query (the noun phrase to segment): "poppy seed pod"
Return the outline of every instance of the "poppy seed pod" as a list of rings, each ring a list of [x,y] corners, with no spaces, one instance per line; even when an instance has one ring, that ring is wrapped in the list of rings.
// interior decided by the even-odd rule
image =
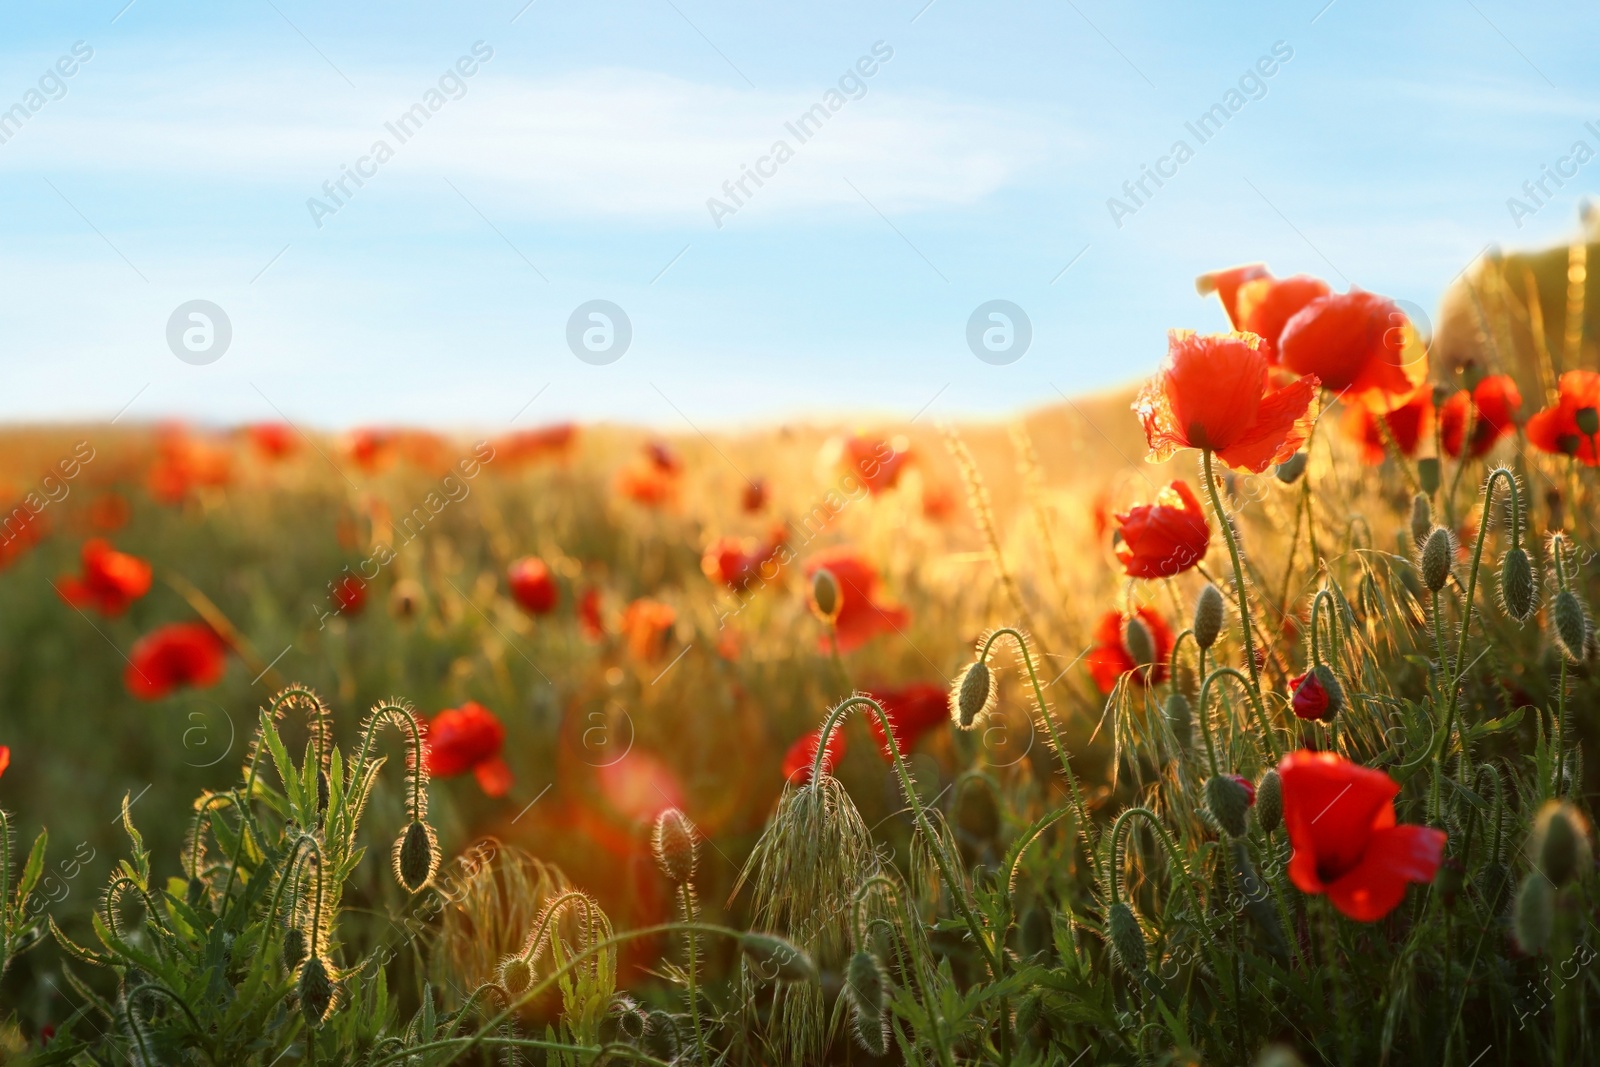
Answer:
[[[816,570],[812,577],[810,592],[810,605],[817,617],[826,623],[833,624],[838,619],[842,606],[842,597],[837,578],[830,570],[824,567]]]
[[[1146,969],[1148,962],[1147,944],[1142,930],[1131,908],[1125,902],[1119,901],[1111,905],[1107,918],[1107,928],[1111,945],[1119,964],[1131,973],[1141,973]]]
[[[1579,431],[1587,437],[1593,437],[1600,433],[1600,411],[1591,406],[1585,406],[1577,409],[1574,413],[1574,421]]]
[[[781,938],[769,934],[747,933],[740,938],[741,951],[761,979],[794,982],[812,981],[817,978],[816,968],[809,956],[797,946]]]
[[[861,951],[854,954],[847,967],[844,992],[851,1007],[853,1028],[859,1043],[870,1054],[876,1057],[885,1056],[888,1044],[887,1021],[885,1010],[887,999],[887,979],[877,959],[868,952]]]
[[[1140,669],[1147,668],[1154,664],[1156,658],[1155,643],[1149,628],[1137,615],[1128,617],[1125,626],[1124,639],[1126,648],[1136,667]]]
[[[678,808],[666,808],[657,816],[652,837],[652,846],[658,865],[669,882],[676,886],[684,884],[693,878],[696,862],[696,832],[694,826]]]
[[[1433,526],[1431,506],[1428,497],[1421,493],[1414,495],[1412,502],[1410,520],[1410,526],[1413,542],[1420,543],[1427,537]]]
[[[281,951],[281,958],[286,970],[292,974],[305,959],[307,954],[307,939],[303,930],[298,927],[289,927],[284,934]]]
[[[1522,882],[1516,898],[1514,916],[1514,931],[1519,946],[1528,954],[1537,954],[1543,951],[1549,940],[1553,926],[1553,889],[1548,879],[1536,871],[1528,874]]]
[[[1258,823],[1269,834],[1278,829],[1282,822],[1282,790],[1281,779],[1276,769],[1268,769],[1263,774],[1256,787],[1256,797],[1255,810]]]
[[[1180,747],[1185,751],[1191,751],[1193,744],[1193,725],[1192,710],[1188,700],[1175,689],[1167,698],[1165,706],[1165,713],[1169,726]]]
[[[1508,551],[1502,561],[1500,583],[1502,605],[1509,616],[1520,622],[1525,621],[1532,613],[1536,603],[1537,589],[1530,560],[1526,551],[1520,547],[1514,547]]]
[[[499,983],[513,996],[517,996],[529,987],[532,977],[532,968],[526,959],[518,955],[512,955],[503,960],[499,967]]]
[[[1275,474],[1279,481],[1285,484],[1294,484],[1304,473],[1308,460],[1306,452],[1297,452],[1286,460],[1276,465]]]
[[[1233,837],[1241,837],[1246,834],[1248,813],[1255,800],[1253,787],[1237,776],[1224,774],[1211,777],[1205,784],[1205,797],[1207,809],[1219,829]]]
[[[1442,589],[1449,577],[1453,548],[1449,532],[1444,527],[1434,527],[1422,544],[1420,568],[1424,584],[1430,592],[1436,593]]]
[[[1558,643],[1569,658],[1575,662],[1582,661],[1588,633],[1587,615],[1580,600],[1570,589],[1563,589],[1557,593],[1552,606],[1553,627]]]
[[[439,850],[431,827],[419,820],[413,820],[405,832],[396,842],[394,849],[394,864],[399,882],[411,893],[417,893],[427,885],[437,870],[439,862]]]
[[[1203,650],[1209,650],[1220,634],[1224,619],[1224,602],[1220,590],[1213,584],[1207,583],[1201,590],[1196,600],[1192,629],[1197,644]]]
[[[1557,887],[1564,886],[1589,868],[1592,862],[1587,821],[1579,810],[1571,804],[1552,800],[1544,805],[1535,820],[1530,851],[1535,858],[1539,870]]]
[[[1439,457],[1433,456],[1419,459],[1417,465],[1418,480],[1423,491],[1431,497],[1439,489],[1441,478],[1441,467]]]
[[[980,658],[972,663],[962,674],[953,688],[950,702],[953,719],[961,729],[971,729],[992,709],[994,701],[993,685],[991,672],[985,661]]]
[[[317,1027],[325,1018],[332,1003],[334,988],[326,966],[318,956],[312,956],[302,964],[297,985],[297,992],[302,1014],[309,1027]]]

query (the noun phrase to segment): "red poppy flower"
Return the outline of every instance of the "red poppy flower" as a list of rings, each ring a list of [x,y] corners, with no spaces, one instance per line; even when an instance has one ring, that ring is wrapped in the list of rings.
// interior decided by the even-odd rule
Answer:
[[[1097,686],[1103,694],[1110,694],[1121,676],[1129,672],[1137,684],[1161,683],[1167,677],[1168,661],[1173,641],[1170,629],[1160,615],[1148,607],[1139,607],[1135,615],[1147,627],[1152,639],[1154,658],[1149,672],[1135,668],[1143,666],[1135,661],[1126,644],[1125,637],[1126,620],[1121,612],[1111,611],[1102,616],[1094,632],[1095,644],[1086,655],[1087,664]]]
[[[948,689],[944,686],[918,682],[896,689],[874,690],[866,693],[882,706],[889,719],[894,738],[902,756],[908,757],[911,750],[925,734],[950,721]],[[893,757],[881,720],[868,709],[867,722],[885,762],[891,762]]]
[[[1202,296],[1216,291],[1235,331],[1253,333],[1261,338],[1261,350],[1270,362],[1276,360],[1278,340],[1287,322],[1308,303],[1331,292],[1327,283],[1310,275],[1297,275],[1284,279],[1274,279],[1261,263],[1202,274],[1195,283]]]
[[[47,530],[47,522],[42,512],[34,512],[23,502],[19,502],[0,512],[0,570],[8,566],[41,541]]]
[[[833,574],[839,585],[841,597],[839,613],[833,625],[840,653],[852,652],[880,633],[901,631],[909,622],[910,612],[902,607],[885,605],[878,600],[881,579],[875,567],[857,550],[848,546],[839,546],[813,556],[804,567],[809,580],[817,570],[825,568]],[[819,649],[829,649],[829,638],[825,633],[819,640]]]
[[[138,557],[114,550],[105,539],[95,538],[85,542],[81,552],[82,576],[65,576],[57,580],[56,589],[62,599],[75,607],[93,607],[108,616],[120,616],[133,601],[145,595],[151,587],[152,571],[149,563]]]
[[[1300,719],[1306,721],[1322,721],[1330,703],[1330,695],[1314,672],[1307,673],[1290,679],[1289,686],[1292,692],[1291,707],[1294,714]]]
[[[1443,858],[1445,832],[1417,825],[1397,825],[1393,802],[1400,788],[1386,773],[1360,766],[1333,753],[1302,750],[1288,754],[1278,765],[1282,788],[1283,818],[1293,849],[1288,872],[1296,887],[1309,894],[1326,893],[1331,903],[1345,916],[1368,923],[1382,918],[1403,900],[1406,882],[1430,882]]]
[[[11,760],[11,751],[9,746],[0,745],[0,776],[3,776],[5,772],[9,767]]]
[[[1452,395],[1439,410],[1441,445],[1450,457],[1461,457],[1464,448],[1473,459],[1485,455],[1500,438],[1514,432],[1516,414],[1522,403],[1522,397],[1514,381],[1508,375],[1490,375],[1479,381],[1472,391],[1461,390]],[[1470,441],[1466,440],[1468,419],[1472,422]]]
[[[664,441],[650,441],[643,446],[643,452],[652,468],[663,474],[678,475],[683,471],[683,462],[674,449]]]
[[[924,518],[931,522],[942,523],[949,521],[955,514],[959,503],[957,495],[948,483],[925,480],[922,491],[921,507]]]
[[[180,504],[197,488],[213,488],[225,486],[231,478],[231,456],[227,450],[191,436],[180,426],[168,425],[159,432],[156,458],[146,475],[147,488],[155,499],[165,504]]]
[[[1211,533],[1200,502],[1185,481],[1176,480],[1158,494],[1155,503],[1135,506],[1116,516],[1119,538],[1114,548],[1129,577],[1142,578],[1170,577],[1193,567],[1205,557]]]
[[[252,443],[263,456],[272,460],[280,460],[291,454],[297,446],[295,432],[289,425],[281,423],[262,423],[248,426],[246,432]]]
[[[701,562],[702,570],[708,579],[721,583],[734,590],[742,589],[757,579],[770,580],[777,575],[777,568],[768,566],[784,549],[784,539],[781,527],[774,531],[769,542],[762,543],[755,540],[730,537],[719,538],[706,549]]]
[[[1234,781],[1244,792],[1247,800],[1246,807],[1253,807],[1256,800],[1256,787],[1251,781],[1244,777],[1236,774],[1226,774],[1222,776]]]
[[[757,478],[746,484],[741,493],[741,509],[748,514],[756,514],[764,510],[768,500],[769,492],[767,482],[761,478]]]
[[[1400,452],[1407,457],[1414,455],[1420,443],[1431,431],[1434,414],[1431,386],[1424,384],[1397,408],[1385,414],[1377,413],[1362,403],[1347,404],[1341,425],[1346,436],[1359,446],[1363,462],[1373,465],[1381,463],[1387,455],[1386,443],[1378,420],[1382,419]]]
[[[130,651],[124,677],[125,686],[132,695],[141,700],[159,699],[182,687],[206,688],[220,680],[226,667],[225,645],[209,626],[196,622],[167,624],[140,638]]]
[[[351,432],[345,443],[345,450],[354,463],[364,472],[373,473],[385,466],[392,457],[395,443],[395,436],[392,432],[371,428],[359,428]]]
[[[1142,389],[1133,407],[1143,423],[1152,460],[1164,461],[1180,448],[1191,447],[1213,451],[1226,465],[1259,473],[1272,463],[1285,461],[1306,439],[1312,419],[1311,409],[1319,383],[1314,375],[1301,378],[1278,390],[1268,385],[1268,362],[1253,335],[1232,333],[1200,335],[1188,330],[1169,331],[1168,363]]]
[[[665,651],[676,620],[676,611],[669,605],[650,598],[638,598],[625,608],[621,623],[621,630],[631,655],[640,661],[649,662],[658,659]]]
[[[855,434],[844,439],[840,447],[840,467],[849,474],[859,477],[871,495],[876,496],[896,486],[907,462],[911,459],[911,453],[902,438],[897,449],[896,443],[868,435]]]
[[[680,481],[677,475],[653,464],[645,467],[628,466],[619,471],[616,480],[616,488],[619,494],[632,501],[647,507],[660,508],[674,503],[678,494]]]
[[[783,775],[787,782],[799,786],[810,782],[821,733],[819,728],[804,735],[795,741],[786,752],[783,763]],[[831,774],[833,769],[843,758],[845,751],[845,732],[837,725],[829,736],[823,760],[823,772]]]
[[[471,771],[485,794],[491,797],[504,796],[513,782],[512,774],[500,755],[505,737],[504,727],[495,714],[475,701],[468,701],[459,707],[442,711],[428,723],[424,737],[428,772],[435,777],[450,777]]]
[[[559,589],[547,565],[538,557],[526,556],[511,562],[507,572],[508,584],[513,598],[523,609],[534,615],[544,615],[553,610],[559,600]]]
[[[95,498],[89,505],[88,516],[91,525],[102,531],[113,532],[126,524],[131,515],[131,509],[126,499],[116,492],[107,492]]]
[[[514,433],[496,440],[494,447],[497,462],[512,465],[542,460],[546,457],[562,458],[570,451],[576,441],[578,430],[576,424],[564,423]]]
[[[1582,416],[1584,422],[1594,419],[1600,410],[1600,373],[1587,369],[1564,372],[1559,380],[1556,402],[1532,416],[1526,427],[1529,443],[1547,453],[1575,457],[1585,465],[1594,466],[1600,463],[1596,434],[1586,432],[1580,421],[1580,412],[1588,412]]]
[[[1416,344],[1407,346],[1407,338],[1415,332],[1402,311],[1390,299],[1354,288],[1347,293],[1322,296],[1305,305],[1286,324],[1278,340],[1279,363],[1294,373],[1317,376],[1322,386],[1348,400],[1361,402],[1378,411],[1388,411],[1404,402],[1427,377],[1428,365],[1425,350]]]
[[[597,642],[604,638],[606,631],[603,615],[600,591],[596,588],[590,586],[579,598],[577,612],[580,631],[585,639]]]
[[[338,613],[348,616],[354,616],[363,612],[367,599],[367,583],[352,574],[331,583],[329,598],[333,602]]]

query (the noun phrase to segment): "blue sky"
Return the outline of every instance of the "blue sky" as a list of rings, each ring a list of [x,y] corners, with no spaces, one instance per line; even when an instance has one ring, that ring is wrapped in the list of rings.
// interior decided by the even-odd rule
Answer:
[[[707,0],[313,4],[300,0],[110,2],[9,6],[0,15],[0,109],[42,101],[0,147],[0,349],[6,370],[0,420],[185,417],[215,422],[286,418],[330,428],[377,421],[492,428],[574,418],[722,428],[810,416],[992,416],[1137,379],[1160,361],[1167,327],[1223,328],[1221,309],[1193,293],[1195,274],[1251,259],[1387,293],[1431,310],[1447,282],[1488,243],[1529,248],[1570,236],[1582,192],[1600,187],[1596,160],[1518,227],[1505,202],[1582,139],[1600,149],[1600,69],[1592,62],[1600,11],[1573,3],[1533,13],[1503,0],[1386,5],[1373,0],[1265,4],[972,3],[966,0],[740,5]],[[1005,366],[978,360],[965,341],[971,312],[994,298],[1020,305],[1033,325],[1028,352]],[[168,349],[168,317],[192,299],[212,300],[231,320],[232,344],[216,362],[192,366]],[[606,366],[578,360],[565,339],[573,310],[595,298],[621,306],[633,327],[631,347]],[[1118,220],[1106,202],[1184,139],[1194,155]],[[493,55],[446,79],[437,110],[403,143],[387,129],[477,46]],[[1225,126],[1203,144],[1184,126],[1220,102],[1277,47],[1293,55],[1247,81]],[[770,177],[719,219],[706,203],[761,160]],[[786,128],[854,71],[825,123],[803,143]],[[359,164],[370,176],[334,206],[323,186]],[[80,42],[94,53],[58,82],[46,74]],[[383,139],[393,158],[362,162]],[[793,158],[769,160],[778,139]]]

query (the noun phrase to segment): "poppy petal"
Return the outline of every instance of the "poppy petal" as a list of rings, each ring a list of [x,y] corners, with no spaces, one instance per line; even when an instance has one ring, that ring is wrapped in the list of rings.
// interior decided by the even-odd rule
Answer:
[[[1357,921],[1370,922],[1383,918],[1403,899],[1408,882],[1430,882],[1442,861],[1446,835],[1443,831],[1416,825],[1400,825],[1376,831],[1371,837],[1359,864],[1326,887],[1328,898],[1340,912]]]
[[[1320,383],[1316,375],[1307,375],[1262,398],[1257,407],[1255,420],[1229,447],[1218,449],[1219,458],[1230,467],[1261,473],[1270,464],[1288,459],[1307,439],[1316,414],[1314,404]]]

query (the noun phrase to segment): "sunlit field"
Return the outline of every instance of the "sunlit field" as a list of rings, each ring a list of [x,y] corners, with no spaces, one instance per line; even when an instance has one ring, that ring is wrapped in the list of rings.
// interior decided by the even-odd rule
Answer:
[[[1456,286],[1435,330],[1381,296],[1246,266],[1202,277],[1196,302],[1221,300],[1235,333],[1173,332],[1161,371],[1119,393],[1049,403],[1002,423],[806,423],[732,434],[655,435],[613,425],[528,426],[481,439],[383,427],[333,435],[296,426],[100,425],[12,428],[0,440],[6,508],[0,552],[0,888],[0,1062],[55,1064],[1071,1064],[1574,1064],[1600,1056],[1600,915],[1591,828],[1596,740],[1595,536],[1600,393],[1588,251],[1582,243],[1542,258],[1480,260]]]

